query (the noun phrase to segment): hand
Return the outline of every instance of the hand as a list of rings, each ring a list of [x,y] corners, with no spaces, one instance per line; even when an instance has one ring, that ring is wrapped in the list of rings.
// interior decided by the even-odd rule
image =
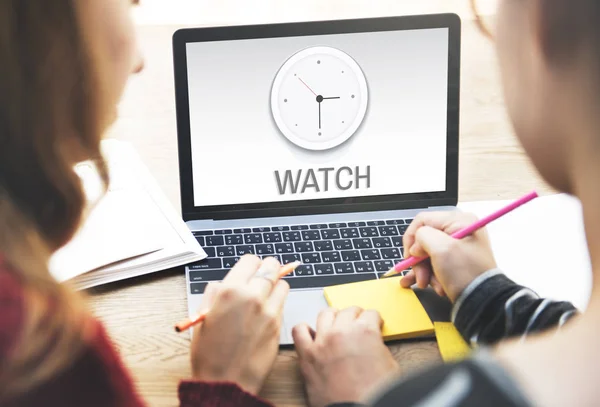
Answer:
[[[222,283],[212,283],[207,286],[200,310],[210,309],[204,322],[195,328],[192,343],[192,371],[195,379],[208,382],[225,381],[237,383],[241,388],[250,393],[256,395],[262,386],[274,363],[279,347],[280,330],[284,303],[289,290],[287,282],[279,280],[280,264],[275,258],[268,258],[263,261],[254,255],[244,255],[226,276]],[[258,269],[264,277],[256,276]]]
[[[421,257],[430,256],[429,260],[424,261],[414,267],[401,281],[401,285],[406,288],[416,283],[421,288],[425,288],[430,284],[439,295],[447,295],[452,302],[456,300],[462,291],[479,275],[489,270],[497,267],[486,231],[482,228],[473,234],[460,240],[453,238],[449,235],[470,225],[477,220],[476,216],[456,211],[451,212],[425,212],[418,215],[413,221],[405,233],[403,240],[405,251],[405,257],[409,255]]]
[[[376,311],[364,311],[356,306],[338,312],[331,308],[322,311],[318,317],[316,334],[307,324],[295,326],[292,333],[299,357],[300,367],[305,379],[309,404],[313,407],[322,407],[333,403],[350,402],[361,402],[379,385],[398,371],[398,366],[388,348],[384,345],[381,333],[382,320]]]

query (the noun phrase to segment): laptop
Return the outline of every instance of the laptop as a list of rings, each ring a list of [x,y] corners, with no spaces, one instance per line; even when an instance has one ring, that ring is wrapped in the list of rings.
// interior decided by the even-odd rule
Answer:
[[[318,313],[327,306],[322,290],[326,286],[377,279],[403,257],[402,237],[412,219],[421,211],[453,209],[457,204],[460,54],[460,19],[454,14],[445,14],[328,21],[184,29],[175,32],[173,41],[181,199],[183,218],[209,257],[186,267],[186,289],[190,316],[197,311],[207,283],[222,280],[239,258],[246,253],[276,257],[282,264],[298,260],[304,263],[286,278],[291,288],[285,307],[280,344],[292,345],[291,329],[303,321],[314,327]]]

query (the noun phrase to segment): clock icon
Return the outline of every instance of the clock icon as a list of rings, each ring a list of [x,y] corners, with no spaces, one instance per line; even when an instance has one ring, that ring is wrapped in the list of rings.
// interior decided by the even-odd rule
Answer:
[[[346,53],[336,48],[321,46],[301,50],[286,60],[277,73],[271,89],[271,109],[274,120],[281,133],[292,143],[302,148],[310,150],[327,150],[339,146],[353,136],[363,121],[366,114],[368,103],[368,89],[365,75],[356,61]]]

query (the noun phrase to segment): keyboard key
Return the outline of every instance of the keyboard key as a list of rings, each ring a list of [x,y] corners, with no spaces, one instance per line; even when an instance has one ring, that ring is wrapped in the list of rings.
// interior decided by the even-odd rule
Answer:
[[[399,250],[396,248],[390,248],[388,249],[381,249],[381,257],[384,259],[392,259],[392,260],[396,259],[401,259],[401,255]]]
[[[368,221],[367,224],[367,226],[381,226],[385,225],[385,222],[383,221]]]
[[[378,228],[379,230],[380,236],[391,236],[398,235],[398,231],[396,227],[394,226],[383,226]]]
[[[342,238],[346,239],[351,238],[356,238],[360,237],[357,228],[343,228],[345,229],[340,229],[340,233]]]
[[[271,228],[269,227],[257,227],[252,229],[252,232],[259,233],[270,232],[271,230]]]
[[[205,246],[205,240],[203,236],[195,236],[195,237],[197,241],[200,245],[201,246]]]
[[[216,248],[214,247],[203,247],[203,248],[205,252],[209,258],[213,257],[217,257],[216,254]]]
[[[391,238],[385,237],[381,238],[373,238],[373,246],[376,248],[387,248],[392,247],[392,243],[390,239]]]
[[[203,236],[212,235],[214,234],[213,231],[209,230],[205,231],[194,231],[193,234],[195,236]]]
[[[214,281],[220,281],[225,277],[229,270],[220,269],[222,270],[193,271],[190,271],[189,274],[190,282]]]
[[[315,274],[318,275],[327,275],[334,274],[334,269],[332,264],[318,264],[314,265]]]
[[[414,220],[411,218],[409,219],[405,219],[405,223],[410,225],[410,223]]]
[[[241,235],[228,235],[226,236],[225,237],[225,244],[228,245],[239,245],[244,243],[243,240],[243,236]]]
[[[214,233],[216,235],[222,235],[234,233],[233,232],[231,229],[224,229],[222,230],[215,230]]]
[[[294,225],[296,226],[291,226],[291,230],[293,231],[302,230],[307,230],[310,228],[306,225]]]
[[[289,231],[290,229],[290,227],[288,226],[276,226],[271,228],[273,232],[274,231],[278,231],[280,232],[285,231]]]
[[[391,239],[394,247],[403,247],[403,241],[402,237],[392,237]]]
[[[249,228],[237,228],[239,229],[234,229],[233,232],[238,234],[241,233],[251,233],[251,229]]]
[[[348,250],[353,248],[352,241],[348,239],[345,239],[341,240],[333,240],[334,248],[337,250]]]
[[[364,222],[348,222],[348,227],[362,227],[366,226],[366,223]]]
[[[357,249],[364,249],[373,248],[372,243],[370,239],[362,238],[358,239],[353,239],[354,248]]]
[[[399,225],[397,226],[399,231],[400,235],[404,235],[404,234],[408,228],[409,225]]]
[[[321,236],[318,230],[310,230],[308,231],[303,231],[302,234],[303,240],[321,240]]]
[[[371,261],[366,261],[364,262],[358,262],[354,263],[355,268],[357,273],[361,273],[374,272],[375,270]]]
[[[360,228],[360,236],[364,238],[365,237],[375,237],[379,236],[378,233],[378,231],[376,227],[362,227],[364,228]]]
[[[335,273],[338,274],[350,274],[354,273],[354,267],[352,263],[335,263],[334,265]]]
[[[217,247],[217,256],[220,257],[235,256],[235,247],[233,246],[219,246],[221,247]]]
[[[317,241],[313,242],[315,250],[318,251],[329,251],[333,250],[333,245],[331,241]]]
[[[331,223],[330,225],[329,223],[329,228],[332,228],[337,229],[347,227],[347,224],[345,223]]]
[[[284,232],[282,233],[284,242],[297,241],[301,241],[301,237],[300,232],[295,231],[293,232]]]
[[[260,245],[260,244],[255,246],[256,254],[259,255],[270,255],[275,253],[274,246],[271,244],[264,244]]]
[[[302,261],[305,264],[312,264],[321,263],[321,257],[319,253],[313,253],[305,253],[301,255]]]
[[[206,287],[208,283],[192,283],[194,284],[190,284],[190,288],[191,294],[200,294],[204,293]]]
[[[207,236],[205,240],[206,240],[206,245],[209,246],[221,246],[225,244],[224,241],[224,237],[222,236]]]
[[[365,273],[363,274],[349,274],[316,276],[303,278],[285,278],[291,286],[289,287],[293,289],[310,288],[321,288],[336,285],[377,279],[375,273]]]
[[[262,236],[260,233],[253,233],[251,234],[245,234],[244,236],[244,240],[246,244],[252,244],[263,243]]]
[[[299,254],[295,253],[293,254],[284,254],[280,257],[282,257],[282,263],[285,264],[297,261],[301,261],[301,258]]]
[[[388,225],[399,225],[404,224],[404,220],[400,219],[396,219],[398,220],[387,220],[386,223]]]
[[[376,271],[381,272],[386,272],[390,270],[394,265],[394,262],[390,260],[379,260],[374,262],[375,267]]]
[[[242,256],[246,254],[255,254],[254,251],[254,246],[252,245],[240,245],[236,246],[236,252],[237,256]]]
[[[314,251],[312,242],[295,242],[294,245],[295,251],[300,253],[305,252],[310,252]]]
[[[314,270],[312,265],[310,264],[304,264],[297,267],[294,272],[296,276],[310,276],[314,275]]]
[[[328,227],[328,225],[326,224],[312,224],[314,225],[310,225],[310,229],[327,229]]]
[[[361,250],[361,255],[363,260],[378,260],[381,258],[378,249],[369,249],[367,250]]]
[[[329,251],[325,252],[322,252],[321,255],[323,262],[330,263],[337,262],[341,261],[341,258],[339,252],[335,251]]]
[[[340,237],[340,235],[339,230],[335,229],[329,229],[327,230],[322,230],[321,233],[323,239],[339,239]]]
[[[207,258],[200,261],[190,264],[189,267],[190,270],[198,270],[215,269],[219,269],[223,267],[222,264],[221,259],[217,258]]]
[[[281,233],[277,232],[273,232],[271,233],[267,233],[263,234],[263,239],[265,243],[274,243],[281,242],[282,240],[282,238]]]
[[[288,253],[292,253],[294,252],[294,248],[292,243],[283,243],[279,244],[275,244],[275,248],[277,253],[282,254]]]
[[[357,261],[361,260],[360,254],[358,250],[352,250],[350,251],[341,251],[342,261],[346,262],[351,261]]]
[[[223,267],[226,268],[231,268],[239,261],[240,257],[226,257],[224,258],[223,259]]]

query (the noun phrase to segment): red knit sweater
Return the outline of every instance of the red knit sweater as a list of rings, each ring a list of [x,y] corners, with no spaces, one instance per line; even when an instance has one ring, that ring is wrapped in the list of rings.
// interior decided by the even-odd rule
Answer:
[[[133,382],[100,322],[95,321],[98,327],[96,335],[86,346],[84,351],[72,366],[47,382],[8,402],[0,399],[0,407],[52,406],[71,407],[138,407],[146,405],[135,390]],[[3,261],[0,254],[0,377],[2,376],[3,362],[17,346],[26,310],[24,304],[22,287],[14,274],[9,272],[9,268]],[[179,386],[179,400],[182,407],[202,406],[207,407],[232,407],[236,406],[265,407],[272,405],[247,393],[234,383],[209,383],[194,381],[182,381]],[[0,382],[0,397],[2,387]]]

